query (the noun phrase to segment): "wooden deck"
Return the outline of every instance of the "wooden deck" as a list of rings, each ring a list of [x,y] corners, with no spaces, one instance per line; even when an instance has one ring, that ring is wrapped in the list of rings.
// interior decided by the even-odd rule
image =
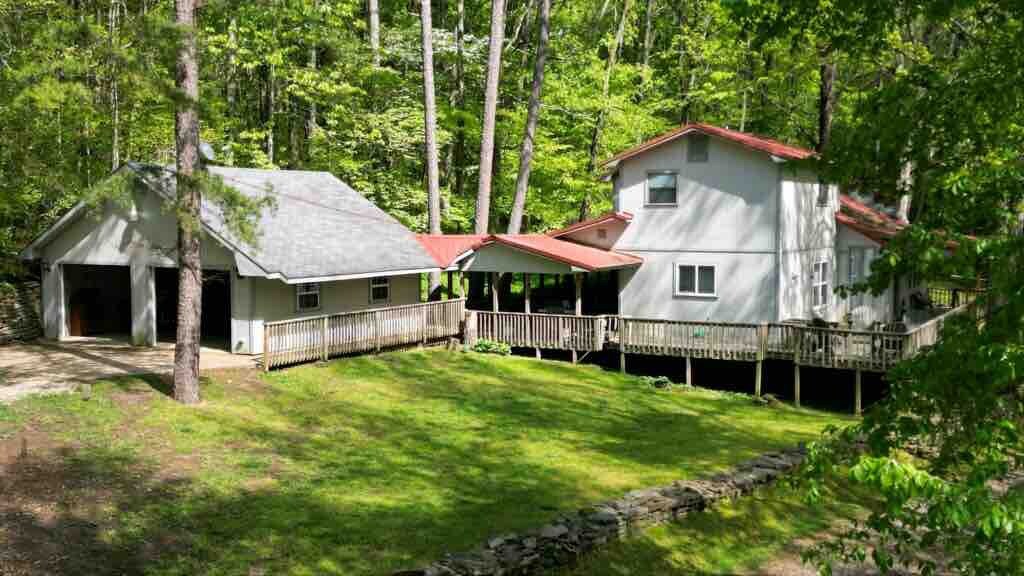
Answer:
[[[461,335],[465,311],[465,299],[458,299],[359,311],[268,323],[264,324],[264,368],[268,370],[277,367],[327,359],[334,357],[418,344],[426,344]]]

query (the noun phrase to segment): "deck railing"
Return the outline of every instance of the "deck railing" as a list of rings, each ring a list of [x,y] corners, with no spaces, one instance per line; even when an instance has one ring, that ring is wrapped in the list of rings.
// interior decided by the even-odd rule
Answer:
[[[268,370],[275,367],[327,359],[331,357],[435,341],[460,335],[465,314],[465,299],[459,299],[359,311],[268,323],[264,324],[264,367]]]
[[[772,359],[790,360],[800,365],[873,371],[886,371],[902,360],[937,342],[944,322],[952,316],[974,308],[971,304],[963,304],[908,332],[869,331],[818,327],[786,323],[742,323],[656,320],[614,316],[580,316],[471,311],[467,320],[468,340],[480,338],[501,342],[514,347],[586,351],[616,348],[622,353],[745,361]]]
[[[503,343],[516,347],[565,350],[592,351],[601,350],[604,346],[606,334],[606,316],[583,316],[548,314],[531,314],[511,312],[497,312],[475,311],[470,313],[471,318],[475,316],[476,333],[474,337]]]

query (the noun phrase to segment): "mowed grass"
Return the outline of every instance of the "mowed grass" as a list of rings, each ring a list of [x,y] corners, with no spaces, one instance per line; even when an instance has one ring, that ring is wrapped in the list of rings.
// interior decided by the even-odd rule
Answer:
[[[17,534],[32,534],[36,525],[77,526],[56,570],[79,573],[222,574],[377,574],[420,566],[450,551],[470,550],[491,536],[538,526],[561,512],[622,495],[626,491],[714,473],[760,453],[814,439],[826,425],[847,422],[844,416],[786,407],[757,407],[747,398],[704,391],[657,391],[631,376],[565,363],[431,350],[346,359],[271,373],[231,372],[204,379],[202,406],[182,407],[166,396],[166,384],[154,378],[129,378],[95,384],[88,401],[79,394],[29,399],[0,410],[0,441],[11,446],[28,436],[30,456],[17,458],[6,470],[12,506],[24,508],[25,527],[0,532],[0,550],[7,544],[9,565],[31,560],[40,540],[19,542]],[[730,554],[711,536],[685,554]],[[648,540],[667,542],[675,527],[652,530]],[[784,522],[787,511],[779,509],[776,522]]]

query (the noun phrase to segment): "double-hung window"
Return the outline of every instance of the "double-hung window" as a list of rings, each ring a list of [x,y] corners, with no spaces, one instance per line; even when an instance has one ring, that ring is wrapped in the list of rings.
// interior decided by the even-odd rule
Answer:
[[[300,284],[296,285],[296,310],[299,312],[315,311],[321,309],[321,286],[317,283],[311,283],[309,284]]]
[[[671,171],[648,172],[647,179],[647,194],[646,201],[647,205],[657,206],[662,205],[669,206],[677,204],[677,187],[678,173]]]
[[[709,143],[710,139],[707,134],[699,133],[693,133],[688,137],[687,152],[687,162],[692,163],[703,163],[708,162],[709,154]]]
[[[828,305],[831,288],[830,267],[828,261],[815,262],[813,267],[812,298],[812,303],[814,307],[823,307]]]
[[[690,296],[713,297],[717,295],[716,275],[716,267],[712,265],[700,265],[679,263],[675,267],[675,295],[680,296]]]
[[[390,303],[390,279],[387,277],[377,277],[369,279],[370,304],[375,305],[382,305]]]

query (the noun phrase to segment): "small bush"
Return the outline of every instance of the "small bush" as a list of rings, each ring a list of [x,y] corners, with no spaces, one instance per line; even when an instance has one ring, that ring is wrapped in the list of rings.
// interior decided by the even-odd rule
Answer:
[[[673,382],[668,378],[664,376],[659,376],[655,377],[649,376],[643,376],[640,380],[646,384],[656,389],[671,389],[673,386]]]
[[[511,354],[511,347],[504,343],[483,339],[476,342],[472,348],[473,351],[480,353],[507,356]]]

